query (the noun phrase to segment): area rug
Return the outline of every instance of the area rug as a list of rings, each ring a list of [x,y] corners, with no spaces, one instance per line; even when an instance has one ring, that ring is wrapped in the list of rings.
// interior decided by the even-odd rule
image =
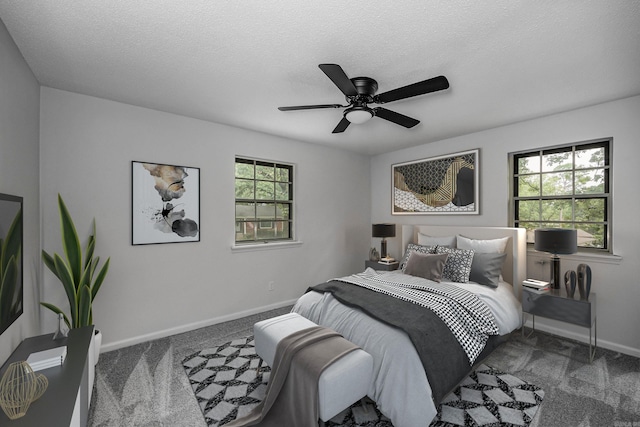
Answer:
[[[257,369],[260,359],[255,352],[253,336],[225,343],[217,347],[203,350],[186,357],[182,363],[208,426],[220,427],[248,413],[263,399],[269,377],[270,368],[264,364],[259,375]],[[516,377],[485,365],[481,365],[460,383],[458,387],[443,400],[430,427],[475,426],[528,426],[535,415],[544,397],[543,390]],[[376,409],[374,402],[365,410],[360,403],[356,403],[326,423],[326,427],[393,427],[392,423]]]

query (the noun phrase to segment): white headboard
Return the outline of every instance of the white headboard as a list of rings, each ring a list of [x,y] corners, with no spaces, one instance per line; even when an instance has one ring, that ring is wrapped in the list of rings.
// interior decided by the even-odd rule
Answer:
[[[418,233],[435,237],[439,237],[460,235],[474,239],[493,239],[506,237],[510,237],[506,247],[507,256],[503,265],[502,274],[505,280],[513,285],[514,293],[520,300],[522,281],[526,279],[526,230],[522,228],[492,227],[439,226],[423,225],[402,225],[402,232],[401,236],[403,253],[408,243],[418,243]]]

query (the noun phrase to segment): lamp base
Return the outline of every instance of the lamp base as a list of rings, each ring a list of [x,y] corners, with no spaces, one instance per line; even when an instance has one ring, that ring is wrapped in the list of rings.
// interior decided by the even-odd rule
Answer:
[[[550,273],[550,288],[555,289],[560,289],[560,259],[558,256],[554,256],[551,258]]]
[[[381,242],[381,250],[380,257],[382,258],[386,258],[387,256],[387,244],[386,239],[383,238]]]

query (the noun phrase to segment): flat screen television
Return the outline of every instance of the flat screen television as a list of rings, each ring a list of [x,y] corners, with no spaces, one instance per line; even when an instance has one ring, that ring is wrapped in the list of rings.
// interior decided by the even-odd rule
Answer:
[[[23,228],[22,213],[23,201],[22,197],[9,195],[0,193],[0,334],[4,332],[10,325],[18,319],[23,312],[23,259],[22,255],[23,237]]]

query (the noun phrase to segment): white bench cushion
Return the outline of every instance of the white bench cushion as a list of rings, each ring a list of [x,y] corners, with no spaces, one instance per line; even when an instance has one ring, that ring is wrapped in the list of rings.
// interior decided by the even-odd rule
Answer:
[[[319,397],[319,414],[322,421],[327,421],[335,416],[355,402],[367,395],[372,378],[373,362],[372,356],[363,350],[359,349],[346,354],[323,371],[319,379],[318,389]],[[256,353],[270,366],[273,362],[277,345],[280,340],[294,332],[317,325],[296,313],[290,313],[259,322],[254,325],[254,332]]]

